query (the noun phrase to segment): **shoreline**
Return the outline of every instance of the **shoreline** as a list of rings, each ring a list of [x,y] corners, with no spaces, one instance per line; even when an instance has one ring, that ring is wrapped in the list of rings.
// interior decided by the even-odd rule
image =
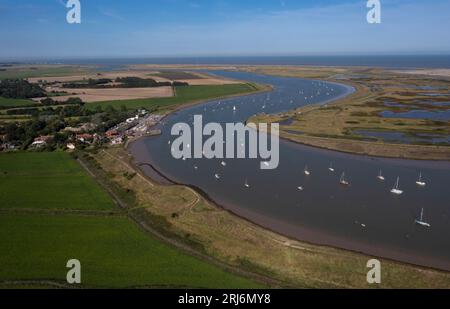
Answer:
[[[147,163],[140,164],[135,160],[139,157],[130,150],[138,141],[142,141],[142,137],[127,145],[126,151],[133,158],[132,162],[133,168],[139,171],[151,180],[162,185],[177,185],[186,187],[193,190],[216,208],[221,209],[262,229],[293,240],[319,247],[327,247],[347,251],[366,256],[376,255],[386,260],[408,265],[441,271],[450,271],[447,261],[437,261],[428,262],[425,260],[430,260],[430,257],[418,257],[411,259],[409,253],[397,251],[394,255],[385,253],[387,250],[391,252],[396,249],[382,249],[375,247],[376,251],[369,253],[371,247],[366,244],[360,244],[354,241],[350,241],[338,236],[329,235],[325,232],[316,231],[312,228],[300,228],[290,226],[286,228],[286,224],[259,214],[252,213],[235,205],[225,205],[219,201],[216,201],[201,189],[194,186],[179,183],[160,171],[151,164]],[[146,171],[139,167],[144,165],[149,166],[151,170],[169,183],[162,183],[153,177],[148,175]],[[192,105],[183,105],[178,110],[190,107]],[[316,150],[320,150],[321,148],[308,145],[305,147],[311,147]],[[304,234],[309,234],[308,239],[300,236],[298,236]],[[173,112],[169,112],[165,117],[169,116]],[[149,156],[151,156],[150,151],[146,151]],[[321,240],[317,241],[318,235]],[[349,94],[343,97],[348,98]],[[203,103],[210,102],[205,100]],[[327,150],[331,152],[336,150]],[[283,229],[278,227],[284,226]],[[358,156],[360,154],[352,154]],[[285,142],[292,142],[287,140]],[[334,243],[341,243],[337,245]],[[338,101],[342,100],[341,97]]]
[[[347,154],[351,154],[381,158],[389,158],[409,160],[432,161],[450,161],[450,146],[425,145],[411,144],[389,143],[381,141],[366,141],[350,138],[312,136],[310,135],[294,134],[287,132],[280,125],[280,138],[293,143]],[[353,88],[354,92],[333,100],[323,102],[323,103],[305,106],[289,111],[290,112],[299,112],[316,110],[327,104],[331,106],[344,106],[354,95],[357,99],[361,91],[360,86],[348,81],[327,80],[310,78],[312,80],[344,85]],[[252,119],[258,115],[255,115],[246,120],[251,123]],[[281,114],[281,113],[267,115],[268,117]]]
[[[334,249],[347,251],[356,254],[365,256],[369,258],[373,256],[393,262],[436,271],[450,272],[450,266],[447,261],[437,261],[427,262],[431,258],[425,256],[412,259],[408,252],[399,251],[393,248],[382,248],[346,239],[345,237],[332,235],[326,232],[319,231],[311,227],[298,227],[281,221],[243,208],[237,205],[228,204],[217,201],[200,188],[196,186],[181,183],[160,171],[152,163],[137,163],[137,157],[130,149],[130,145],[126,150],[132,159],[130,162],[134,169],[140,172],[151,181],[163,186],[180,186],[189,188],[193,190],[213,206],[262,229],[286,238],[290,240],[319,247],[326,247]],[[148,175],[148,173],[139,166],[149,166],[152,171],[165,181],[162,182]],[[151,156],[150,150],[144,149],[147,156]],[[395,251],[394,255],[385,252],[390,252]],[[375,252],[368,252],[372,248]],[[305,237],[300,235],[308,235]]]

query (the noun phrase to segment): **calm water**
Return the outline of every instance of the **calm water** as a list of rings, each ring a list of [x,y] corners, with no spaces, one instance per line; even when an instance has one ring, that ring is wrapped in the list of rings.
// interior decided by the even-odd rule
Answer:
[[[44,61],[40,60],[39,63],[54,63],[104,65],[109,66],[137,64],[188,64],[209,65],[213,64],[226,65],[308,65],[331,66],[365,66],[376,67],[399,68],[450,68],[450,55],[386,55],[382,56],[374,55],[344,55],[340,56],[249,56],[245,57],[241,56],[229,57],[193,57],[139,58],[105,59],[51,59]]]
[[[204,105],[192,107],[176,113],[167,118],[162,126],[163,134],[158,137],[143,139],[131,145],[130,150],[138,162],[151,164],[173,181],[198,187],[219,204],[241,216],[268,228],[301,240],[340,247],[414,263],[450,270],[450,162],[424,162],[364,157],[317,149],[288,142],[280,142],[280,164],[277,170],[263,171],[259,169],[260,160],[226,160],[227,166],[223,167],[220,160],[173,160],[170,151],[170,129],[174,123],[181,122],[191,123],[195,114],[202,114],[205,122],[243,122],[251,115],[261,112],[279,112],[312,103],[323,103],[347,94],[352,90],[344,86],[292,78],[273,77],[237,72],[215,72],[227,77],[275,85],[275,90],[269,94],[260,94],[220,101],[212,101]],[[425,210],[425,219],[432,225],[431,229],[420,228],[414,222],[423,206]],[[401,196],[393,196],[390,192],[398,175],[400,178],[400,187],[406,192]],[[339,177],[344,170],[351,185],[347,189],[339,184]],[[427,184],[426,188],[419,188],[415,183],[421,171]],[[386,182],[380,182],[376,177],[382,168]],[[311,171],[311,176],[305,176],[303,171],[306,164]],[[251,189],[243,188],[247,178]],[[336,172],[328,171],[331,161]],[[220,180],[215,180],[214,173],[222,175]],[[297,186],[304,186],[304,191],[298,191]],[[237,111],[233,112],[232,107],[237,106]]]
[[[423,119],[441,121],[450,121],[450,108],[449,110],[441,111],[414,110],[399,113],[390,111],[384,111],[380,113],[381,116],[387,118],[400,118],[419,119]]]

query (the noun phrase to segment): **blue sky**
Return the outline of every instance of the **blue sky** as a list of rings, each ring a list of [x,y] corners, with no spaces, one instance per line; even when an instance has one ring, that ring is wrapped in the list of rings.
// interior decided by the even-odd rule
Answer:
[[[0,0],[0,58],[59,58],[161,56],[242,55],[288,55],[397,54],[409,53],[418,54],[441,53],[450,54],[450,0],[382,0],[382,25],[369,25],[366,21],[366,0],[141,0],[80,0],[82,7],[82,25],[70,25],[66,23],[66,0]]]

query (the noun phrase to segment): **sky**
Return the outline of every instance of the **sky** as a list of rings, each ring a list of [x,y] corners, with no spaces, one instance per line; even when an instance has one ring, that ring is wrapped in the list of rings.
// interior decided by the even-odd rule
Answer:
[[[368,24],[366,18],[368,10],[366,6],[367,0],[126,0],[81,0],[81,24],[68,24],[66,20],[67,9],[65,5],[68,0],[0,0],[0,59],[27,59],[120,57],[221,56],[256,55],[310,55],[395,54],[450,54],[450,0],[380,0],[382,9],[382,24]]]

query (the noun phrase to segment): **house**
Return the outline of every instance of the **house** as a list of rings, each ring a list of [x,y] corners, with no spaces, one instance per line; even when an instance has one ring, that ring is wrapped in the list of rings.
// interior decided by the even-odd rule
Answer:
[[[77,134],[76,136],[76,140],[80,142],[87,143],[92,142],[94,137],[92,134],[89,134],[86,133],[82,134]]]
[[[106,133],[106,135],[108,138],[112,138],[118,136],[119,134],[117,130],[111,129],[110,131],[109,129]]]
[[[32,142],[31,147],[34,147],[39,148],[47,145],[50,140],[53,139],[53,136],[49,135],[47,136],[40,136],[34,139],[33,144]]]
[[[122,136],[118,136],[111,139],[111,145],[119,145],[123,143],[123,138]]]

